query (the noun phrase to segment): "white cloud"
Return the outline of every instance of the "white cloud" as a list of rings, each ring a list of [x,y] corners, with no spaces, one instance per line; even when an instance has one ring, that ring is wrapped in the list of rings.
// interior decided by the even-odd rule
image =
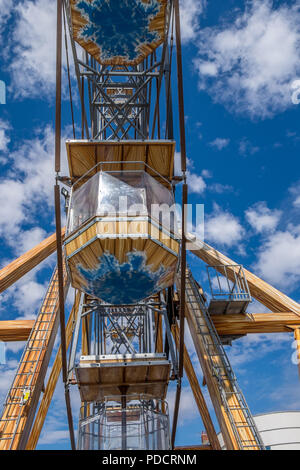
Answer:
[[[41,217],[45,217],[50,225],[54,220],[53,202],[54,168],[54,133],[49,126],[45,130],[27,141],[23,141],[10,155],[10,168],[6,176],[0,180],[0,233],[2,238],[13,250],[14,255],[19,256],[43,240],[47,235],[46,231],[40,227]],[[5,318],[7,314],[7,306],[13,306],[23,318],[34,318],[46,291],[47,283],[40,283],[37,275],[41,270],[49,266],[53,267],[54,261],[52,256],[39,265],[2,294],[1,305],[1,316]],[[64,149],[63,154],[63,171],[66,171],[66,155]],[[7,264],[11,260],[5,260]]]
[[[292,291],[293,289],[300,280],[300,225],[296,226],[288,226],[286,231],[278,231],[275,233],[270,235],[261,247],[258,255],[258,259],[254,267],[255,271],[267,281],[278,286],[286,289]]]
[[[13,7],[13,0],[0,0],[0,13],[1,11],[0,20],[0,28],[7,22],[11,14]]]
[[[292,185],[289,189],[289,191],[293,199],[292,204],[296,209],[300,208],[300,185],[298,180],[296,183]]]
[[[270,210],[267,206],[265,202],[259,202],[245,211],[245,215],[247,220],[254,230],[258,233],[274,231],[278,224],[282,213],[281,211],[276,209]]]
[[[175,176],[177,176],[181,175],[181,153],[179,152],[175,152],[174,157],[174,172]]]
[[[274,8],[271,0],[253,0],[246,3],[244,12],[238,11],[234,21],[225,23],[220,26],[206,28],[197,35],[198,56],[194,63],[199,75],[199,87],[208,90],[216,101],[224,104],[232,110],[238,113],[245,113],[253,117],[265,118],[292,105],[290,84],[300,75],[300,53],[298,45],[300,38],[300,14],[298,1],[291,5],[282,4],[278,8]]]
[[[247,313],[269,313],[272,311],[266,307],[258,301],[256,299],[252,299],[251,303],[248,305],[247,309]]]
[[[43,240],[47,237],[46,231],[39,227],[33,227],[33,228],[22,232],[22,237],[19,243],[18,250],[20,254],[24,253],[37,245]]]
[[[56,1],[40,0],[32,1],[28,0],[18,4],[16,13],[17,17],[11,40],[14,45],[13,50],[14,59],[11,63],[9,69],[12,75],[12,83],[15,97],[41,96],[41,92],[45,96],[54,89],[55,81],[55,69],[56,59],[55,55],[56,33]]]
[[[210,281],[212,289],[212,291],[214,295],[218,294],[223,293],[225,294],[230,292],[232,288],[233,284],[229,279],[221,274],[221,275],[210,277]]]
[[[283,350],[291,340],[290,335],[285,333],[262,334],[250,334],[238,340],[233,342],[231,347],[227,351],[231,365],[237,368],[249,363],[257,360],[275,351]]]
[[[239,142],[239,151],[240,155],[244,156],[253,155],[259,151],[259,147],[252,144],[248,139],[244,138]]]
[[[10,141],[10,137],[8,134],[8,132],[10,128],[10,126],[8,122],[1,119],[0,120],[0,152],[3,153],[7,152],[8,148],[8,145]],[[1,4],[0,7],[1,9]]]
[[[54,135],[53,131],[50,127],[46,127],[43,132],[34,137],[26,141],[21,142],[19,147],[14,151],[10,153],[10,170],[6,176],[0,180],[0,234],[6,238],[8,242],[16,243],[15,237],[23,223],[30,223],[36,225],[40,218],[40,210],[45,216],[47,209],[49,212],[49,223],[53,218],[52,210],[54,197],[53,195],[54,175]],[[29,245],[29,237],[39,242],[44,234],[41,230],[30,228],[31,232],[24,236],[23,241],[25,252]],[[62,160],[63,166],[62,171],[66,173],[66,157],[65,146],[63,146]]]
[[[204,62],[198,61],[200,62],[195,62],[198,67],[198,70],[201,75],[215,77],[213,76],[217,76],[218,72],[218,68],[216,64],[212,62]]]
[[[190,422],[196,419],[200,419],[200,417],[193,393],[189,386],[183,387],[181,392],[180,407],[179,420],[179,424],[182,425],[188,421]],[[170,420],[172,423],[176,391],[175,387],[169,386],[167,398],[169,409]]]
[[[58,444],[62,441],[66,441],[70,439],[70,437],[69,430],[51,430],[47,429],[46,432],[44,429],[39,440],[39,444]]]
[[[4,55],[6,59],[14,58],[7,67],[11,75],[11,88],[15,98],[37,97],[47,99],[53,95],[55,89],[56,73],[56,0],[24,0],[14,6],[14,21],[9,32],[3,30],[2,41],[4,45]],[[62,76],[63,94],[64,99],[67,82],[66,77],[66,56],[64,47],[63,45],[62,56],[62,60],[63,74]],[[70,65],[71,78],[75,77],[73,65],[71,60]],[[8,34],[12,35],[9,44],[5,39]],[[69,51],[72,49],[69,44]],[[78,45],[77,49],[81,49]]]
[[[206,187],[206,183],[203,177],[189,171],[187,173],[187,181],[189,192],[194,193],[201,194],[205,191]]]
[[[29,280],[25,280],[18,286],[14,288],[14,292],[12,292],[13,305],[17,308],[19,314],[23,314],[22,318],[31,319],[35,319],[36,315],[46,291],[46,287],[47,283],[43,284],[38,283],[34,278]]]
[[[209,190],[215,193],[221,194],[227,192],[231,192],[235,189],[230,185],[218,183],[213,183],[213,184],[209,186]]]
[[[11,360],[6,364],[4,365],[0,365],[0,372],[1,376],[0,385],[0,406],[3,404],[7,393],[15,374],[18,363],[16,360]]]
[[[205,238],[210,241],[222,244],[226,246],[230,246],[234,245],[238,243],[242,240],[244,234],[244,230],[239,221],[239,219],[232,214],[228,212],[222,210],[215,204],[213,213],[206,218],[205,223]]]
[[[7,319],[7,309],[12,307],[18,311],[18,319],[35,319],[40,306],[46,291],[49,280],[48,279],[44,282],[39,282],[37,276],[45,267],[49,267],[54,268],[54,258],[57,255],[53,255],[29,272],[10,287],[3,292],[1,296],[0,309],[0,319]]]
[[[206,6],[206,0],[180,0],[180,16],[181,36],[182,42],[187,42],[195,38],[200,26],[199,23],[199,17],[203,12]]]
[[[2,232],[2,236],[7,237],[15,231],[15,227],[23,221],[25,217],[23,208],[24,198],[24,188],[22,182],[18,180],[14,181],[15,180],[7,178],[0,181],[0,231]]]
[[[213,147],[214,147],[219,150],[221,150],[229,145],[230,139],[226,138],[216,138],[216,139],[208,144]]]
[[[18,353],[19,351],[23,351],[24,348],[26,344],[26,341],[16,341],[12,342],[7,342],[6,345],[6,351],[11,351],[14,353]]]
[[[277,389],[275,388],[270,392],[268,398],[274,402],[276,409],[281,410],[300,410],[300,394],[299,379],[285,384],[280,384]]]
[[[207,169],[203,169],[201,173],[201,175],[205,178],[212,178],[212,173],[211,171]]]
[[[188,170],[186,173],[189,192],[199,194],[203,193],[206,188],[206,183],[204,177],[210,178],[210,174],[207,170],[203,170],[201,175],[198,175],[191,170],[193,167],[193,162],[189,159],[187,159],[187,166]],[[181,175],[181,156],[180,152],[175,152],[174,159],[174,173],[176,176]]]
[[[295,200],[293,201],[293,205],[298,208],[300,207],[300,196],[297,196]]]

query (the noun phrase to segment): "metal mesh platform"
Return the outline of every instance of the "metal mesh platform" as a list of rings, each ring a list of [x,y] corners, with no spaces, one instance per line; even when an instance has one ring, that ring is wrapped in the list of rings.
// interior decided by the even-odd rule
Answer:
[[[76,375],[80,392],[81,400],[89,402],[102,400],[109,395],[121,395],[125,387],[127,394],[145,394],[161,398],[165,398],[170,373],[171,363],[166,358],[165,354],[137,354],[133,355],[127,354],[125,355],[89,356],[82,356],[79,364],[76,368]]]

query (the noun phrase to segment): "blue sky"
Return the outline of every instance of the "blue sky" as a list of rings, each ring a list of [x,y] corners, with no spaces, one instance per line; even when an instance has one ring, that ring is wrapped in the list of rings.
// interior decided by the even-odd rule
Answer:
[[[292,84],[300,78],[300,2],[294,1],[182,0],[181,5],[187,148],[189,163],[189,202],[205,204],[205,240],[299,302],[300,260],[300,189],[299,185],[300,105],[292,103]],[[0,0],[1,79],[7,84],[7,104],[0,107],[0,196],[1,266],[6,264],[54,231],[53,184],[55,53],[55,0]],[[227,351],[253,414],[275,410],[300,409],[300,389],[296,366],[291,363],[293,337],[289,334],[250,335],[235,342]],[[0,311],[0,319],[35,317],[56,260],[53,256],[2,295]],[[44,449],[69,448],[62,386],[59,382],[38,448]],[[186,381],[184,381],[177,444],[199,443],[203,427]],[[0,401],[3,402],[22,350],[22,344],[7,344],[7,364],[0,366]],[[203,266],[192,254],[188,259],[196,278],[206,287],[206,272]],[[67,100],[63,104],[63,139],[72,137],[69,106]],[[79,411],[79,401],[75,389],[72,397],[75,424]],[[186,340],[200,378],[201,374],[189,335]],[[248,310],[258,313],[267,310],[255,301]],[[174,388],[170,386],[169,403],[174,399]],[[64,74],[64,95],[66,99],[66,75]],[[63,145],[64,173],[67,171]],[[73,300],[71,292],[68,304]]]

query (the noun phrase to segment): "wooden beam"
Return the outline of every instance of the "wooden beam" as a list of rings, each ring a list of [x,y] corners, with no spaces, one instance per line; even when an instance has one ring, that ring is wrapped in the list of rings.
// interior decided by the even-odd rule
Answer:
[[[193,450],[200,451],[204,450],[205,451],[209,450],[213,450],[211,446],[209,445],[192,445],[190,446],[178,446],[173,449],[176,451],[182,451]]]
[[[27,340],[35,322],[34,320],[9,320],[7,321],[0,321],[0,341],[6,342],[19,341],[25,341]]]
[[[26,448],[26,450],[34,450],[38,442],[47,414],[58,380],[62,366],[61,355],[61,347],[59,347],[44,393],[37,413],[35,419]],[[72,336],[74,322],[76,322],[79,308],[80,297],[81,293],[77,291],[75,297],[74,305],[68,319],[66,327],[66,343],[68,349]]]
[[[44,240],[36,246],[0,270],[0,292],[4,291],[22,277],[39,264],[49,256],[56,250],[56,235],[52,234],[51,236]],[[65,233],[65,227],[62,230],[62,238]]]
[[[213,322],[219,335],[234,335],[254,333],[270,333],[291,332],[291,326],[296,325],[300,325],[300,317],[296,314],[292,312],[275,312],[273,313],[256,313],[221,315],[211,315],[211,319]]]
[[[251,272],[246,269],[244,269],[245,276],[248,282],[250,292],[252,296],[268,308],[274,312],[290,311],[300,316],[300,305],[296,302]],[[221,265],[221,266],[218,270],[222,275],[223,271],[222,266],[227,265],[236,265],[237,263],[224,255],[220,252],[207,244],[199,240],[191,234],[187,234],[188,249],[207,264],[213,266]],[[228,267],[227,270],[228,276],[230,280],[234,280],[234,268]]]
[[[201,417],[212,449],[217,450],[221,450],[220,442],[219,441],[212,421],[203,395],[195,372],[188,351],[186,347],[184,346],[183,360],[184,368],[192,390],[196,404],[198,408]],[[179,328],[177,324],[172,326],[172,333],[175,340],[176,346],[178,350],[179,347]]]
[[[158,353],[162,353],[163,351],[163,335],[162,318],[161,314],[160,314],[157,312],[155,312],[155,316],[156,334],[157,332],[156,340],[156,344],[155,351]]]

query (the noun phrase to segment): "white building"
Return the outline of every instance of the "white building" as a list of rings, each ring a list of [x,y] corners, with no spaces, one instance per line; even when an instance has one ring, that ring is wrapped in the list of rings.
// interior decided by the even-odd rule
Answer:
[[[256,415],[254,419],[266,448],[272,450],[300,450],[300,411],[287,411],[283,412],[274,412]],[[220,433],[219,438],[223,450],[224,448],[224,442]]]

